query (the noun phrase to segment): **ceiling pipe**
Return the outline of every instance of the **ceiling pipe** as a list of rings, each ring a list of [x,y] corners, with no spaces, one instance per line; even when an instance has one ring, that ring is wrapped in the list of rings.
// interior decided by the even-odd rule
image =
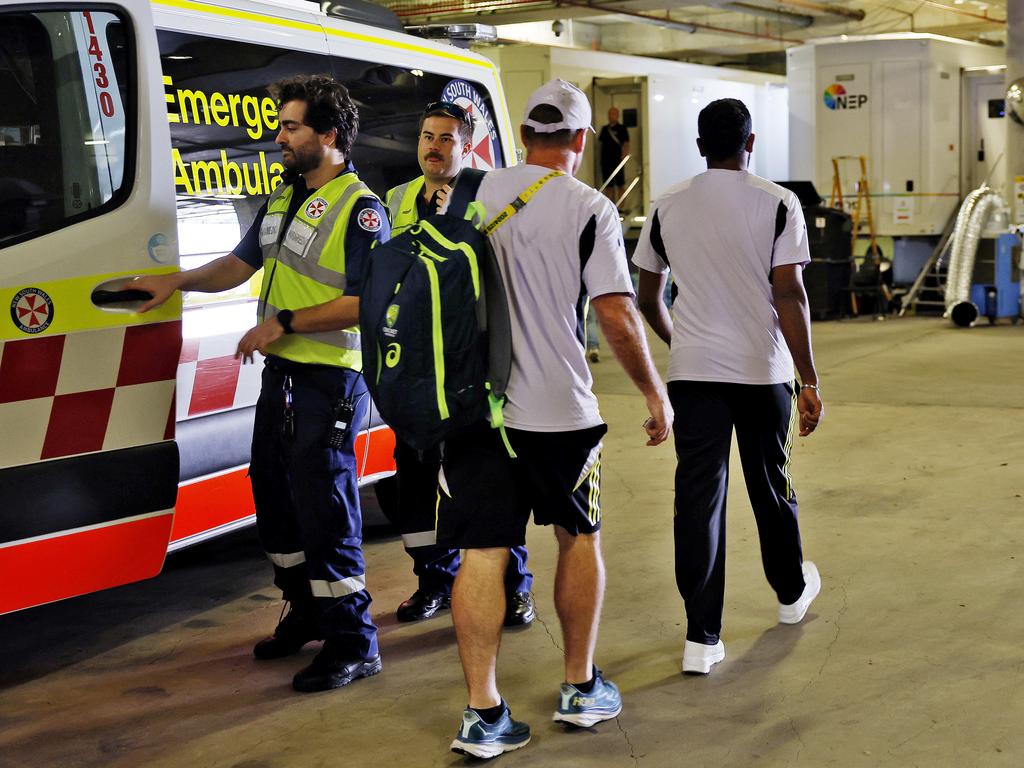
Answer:
[[[694,25],[689,23],[676,21],[670,18],[663,18],[630,13],[619,12],[616,14],[628,20],[691,34],[695,33],[698,28]]]
[[[794,25],[803,28],[811,26],[814,22],[814,17],[809,15],[795,13],[779,9],[774,9],[742,2],[722,2],[718,0],[713,0],[712,5],[717,8],[736,11],[744,14],[766,18],[771,20]]]
[[[996,24],[1006,24],[1006,18],[1001,19],[994,18],[986,14],[980,14],[954,7],[949,6],[934,0],[919,0],[922,4],[956,14]]]
[[[560,7],[570,7],[588,10],[595,13],[621,16],[639,22],[692,34],[698,31],[795,44],[802,44],[803,40],[765,33],[750,32],[738,29],[722,27],[696,22],[674,20],[666,11],[665,17],[624,10],[604,4],[585,0],[554,0],[554,10]],[[431,3],[396,11],[397,15],[404,19],[421,16],[432,18],[448,15],[466,16],[470,14],[486,15],[488,23],[501,24],[501,17],[504,10],[525,7],[536,7],[544,4],[535,0],[523,0],[488,9],[488,3],[478,3],[478,8],[466,9],[466,3],[455,0],[451,0],[447,3]]]
[[[416,16],[432,17],[447,14],[455,14],[500,15],[501,11],[506,9],[533,8],[541,10],[549,5],[549,0],[520,0],[510,3],[491,3],[487,2],[467,3],[463,0],[450,0],[446,2],[428,2],[394,11],[401,18]]]
[[[860,9],[851,9],[843,6],[827,3],[812,2],[811,0],[778,0],[779,4],[796,7],[826,15],[838,17],[854,21],[862,21],[866,16],[865,11]]]
[[[741,36],[787,43],[802,44],[803,40],[788,38],[768,33],[757,33],[688,21],[684,22],[675,20],[669,17],[662,17],[639,13],[626,11],[585,0],[558,0],[557,5],[584,8],[627,17],[640,22],[685,31],[691,33],[699,31]]]

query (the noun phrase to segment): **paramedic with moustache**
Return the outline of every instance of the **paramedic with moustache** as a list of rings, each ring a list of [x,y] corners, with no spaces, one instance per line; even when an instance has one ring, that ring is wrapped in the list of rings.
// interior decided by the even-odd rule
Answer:
[[[537,89],[528,100],[521,136],[528,155],[524,165],[488,172],[476,196],[487,212],[491,237],[508,297],[512,332],[512,367],[503,414],[509,443],[518,458],[512,458],[499,432],[484,421],[450,437],[444,445],[438,524],[438,544],[466,549],[453,591],[453,615],[469,699],[452,750],[486,758],[527,745],[530,735],[529,725],[513,720],[497,686],[496,669],[504,611],[503,579],[511,547],[523,544],[531,510],[537,523],[553,525],[559,551],[554,593],[563,636],[564,680],[555,698],[554,720],[584,727],[616,717],[622,706],[619,690],[593,665],[605,578],[600,546],[600,452],[606,426],[601,418],[585,356],[583,307],[588,293],[610,346],[644,397],[650,417],[644,424],[650,446],[667,439],[673,411],[648,350],[641,317],[636,310],[618,216],[612,202],[573,177],[581,164],[592,112],[584,92],[558,78]]]
[[[820,576],[813,562],[803,560],[796,497],[789,469],[797,422],[800,436],[812,435],[824,415],[811,346],[809,317],[801,270],[810,261],[805,221],[795,194],[746,170],[754,142],[750,114],[741,100],[723,99],[711,103],[698,115],[698,149],[709,170],[672,188],[655,201],[633,257],[640,270],[639,299],[641,310],[657,335],[671,347],[668,390],[675,414],[673,429],[677,458],[674,529],[677,585],[685,604],[687,627],[682,664],[683,673],[706,674],[726,656],[721,631],[725,584],[725,514],[731,437],[735,429],[744,478],[757,525],[765,574],[778,599],[778,621],[787,624],[800,623],[820,589]],[[678,287],[671,319],[662,298],[668,272]],[[802,384],[794,383],[794,363]]]
[[[413,560],[418,586],[416,592],[399,606],[396,617],[401,621],[416,621],[430,618],[450,605],[452,587],[460,560],[459,550],[437,546],[435,528],[438,474],[441,457],[440,448],[418,452],[397,439],[394,453],[397,469],[399,529],[407,552]],[[417,156],[423,175],[388,191],[385,199],[392,226],[391,236],[399,234],[417,221],[435,213],[443,205],[472,149],[473,117],[456,103],[440,101],[428,104],[420,119]],[[504,625],[508,627],[529,625],[535,617],[535,607],[531,592],[533,578],[527,568],[527,549],[523,546],[513,547],[505,579],[507,605]]]
[[[285,174],[234,251],[200,268],[169,275],[140,277],[129,285],[154,295],[141,311],[160,305],[176,290],[218,292],[245,283],[261,266],[265,269],[258,307],[259,321],[240,341],[235,354],[250,362],[257,350],[265,356],[262,386],[256,409],[250,472],[260,539],[274,567],[275,581],[291,607],[271,636],[254,646],[256,659],[272,659],[297,654],[308,641],[325,640],[311,664],[294,675],[293,688],[306,692],[332,689],[380,672],[381,663],[365,580],[354,439],[368,415],[369,395],[360,373],[362,367],[358,326],[359,289],[374,242],[388,238],[389,227],[383,205],[359,179],[349,157],[358,127],[358,112],[345,87],[328,76],[300,76],[278,83],[271,91],[279,103],[280,132],[275,141],[282,149]]]

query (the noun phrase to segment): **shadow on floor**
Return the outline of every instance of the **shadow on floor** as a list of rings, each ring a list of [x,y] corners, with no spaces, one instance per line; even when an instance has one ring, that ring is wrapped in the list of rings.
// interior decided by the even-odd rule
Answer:
[[[250,600],[265,603],[279,598],[271,582],[272,576],[254,526],[168,555],[161,575],[148,580],[31,609],[0,616],[0,690],[25,683],[106,652],[118,646],[224,604],[248,595]],[[395,536],[394,530],[384,525],[372,525],[363,532],[366,541]],[[362,494],[367,520],[383,520],[370,493]]]

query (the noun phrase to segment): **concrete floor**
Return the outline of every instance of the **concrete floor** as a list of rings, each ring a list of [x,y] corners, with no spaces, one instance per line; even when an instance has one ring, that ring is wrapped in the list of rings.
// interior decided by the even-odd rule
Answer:
[[[725,627],[728,658],[706,679],[679,675],[684,620],[672,573],[671,520],[672,451],[642,447],[642,406],[618,367],[608,359],[595,366],[603,413],[611,427],[604,459],[605,546],[609,580],[599,651],[600,665],[623,689],[626,709],[616,721],[569,734],[549,721],[561,675],[560,635],[551,600],[553,536],[541,528],[529,533],[539,615],[534,627],[506,634],[499,668],[503,691],[517,716],[533,725],[533,743],[500,759],[503,766],[1024,766],[1024,617],[1021,573],[1024,508],[1024,328],[1004,326],[957,330],[937,319],[817,324],[814,333],[828,415],[817,435],[797,443],[794,461],[806,555],[822,569],[823,591],[801,627],[777,626],[775,601],[761,574],[756,535],[737,464],[732,478]],[[300,696],[289,689],[290,675],[314,655],[263,664],[251,660],[250,645],[274,626],[280,611],[253,533],[245,532],[173,557],[157,580],[0,618],[0,765],[268,768],[359,765],[448,766],[466,762],[447,750],[465,700],[450,616],[411,626],[396,624],[392,611],[415,587],[399,540],[380,536],[367,544],[368,579],[380,628],[385,673],[336,692]]]

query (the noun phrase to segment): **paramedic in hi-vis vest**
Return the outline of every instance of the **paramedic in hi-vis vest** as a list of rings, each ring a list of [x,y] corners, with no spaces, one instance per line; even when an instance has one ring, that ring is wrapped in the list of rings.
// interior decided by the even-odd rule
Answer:
[[[396,610],[399,621],[416,621],[430,618],[450,605],[452,587],[460,560],[459,550],[436,545],[435,524],[438,475],[441,457],[439,447],[419,453],[398,439],[395,450],[398,486],[398,523],[406,551],[413,560],[419,588]],[[420,219],[436,213],[444,202],[472,149],[473,123],[471,115],[456,103],[440,101],[428,104],[420,119],[417,156],[423,175],[388,191],[386,199],[393,235],[399,234]],[[531,589],[533,577],[527,569],[527,549],[523,546],[513,547],[505,578],[507,601],[505,626],[523,626],[533,621],[535,610]]]
[[[348,157],[358,128],[358,114],[346,88],[326,75],[285,80],[271,89],[279,105],[280,132],[275,141],[282,147],[285,174],[235,251],[202,267],[169,275],[138,278],[129,285],[154,295],[141,311],[158,306],[176,290],[217,292],[242,284],[262,266],[264,273],[258,308],[258,324],[241,338],[235,354],[250,362],[257,350],[265,356],[262,386],[256,410],[250,471],[259,535],[275,571],[275,582],[291,606],[272,636],[254,646],[256,659],[271,659],[296,654],[309,641],[325,641],[311,664],[294,675],[293,688],[306,692],[337,688],[382,670],[365,581],[354,437],[366,421],[370,398],[360,372],[362,365],[357,324],[360,288],[374,241],[386,239],[390,231],[383,206],[358,177]]]

